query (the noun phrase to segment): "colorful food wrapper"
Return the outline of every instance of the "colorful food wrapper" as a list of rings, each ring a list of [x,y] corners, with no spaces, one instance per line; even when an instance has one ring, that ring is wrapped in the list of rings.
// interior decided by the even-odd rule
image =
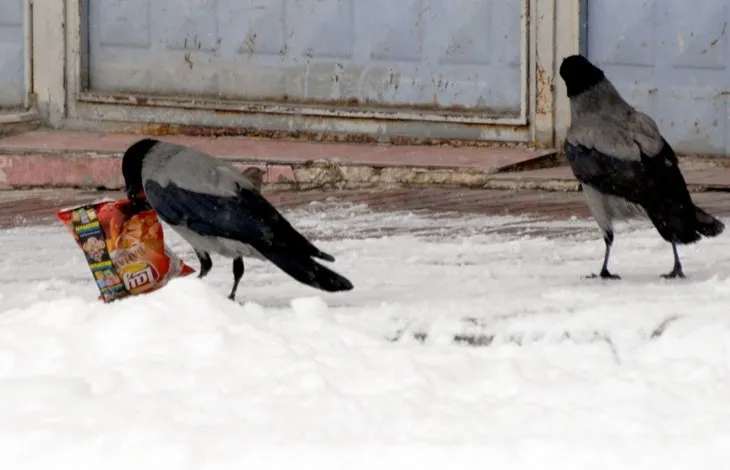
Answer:
[[[131,210],[131,201],[125,199],[119,201],[103,201],[59,210],[56,215],[65,224],[84,253],[92,274],[101,293],[100,299],[109,302],[132,295],[150,292],[161,288],[171,279],[177,276],[185,276],[196,271],[181,260],[165,245],[162,227],[155,212],[150,209],[135,213]]]

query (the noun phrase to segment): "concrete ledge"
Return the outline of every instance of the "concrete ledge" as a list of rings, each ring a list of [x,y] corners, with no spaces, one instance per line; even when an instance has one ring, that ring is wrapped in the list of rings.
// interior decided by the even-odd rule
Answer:
[[[580,186],[567,164],[554,167],[521,172],[503,173],[491,175],[485,187],[491,189],[511,190],[516,189],[537,189],[553,191],[580,191]],[[730,192],[730,168],[723,163],[710,159],[683,157],[680,160],[680,166],[690,191],[695,193],[711,191]]]
[[[172,136],[162,139],[187,145],[232,162],[240,169],[252,166],[264,169],[264,187],[268,189],[358,189],[439,186],[509,190],[521,189],[570,192],[580,191],[580,186],[569,169],[554,150],[541,151],[516,147],[389,146],[360,144],[330,144],[295,141],[283,141],[234,137],[209,137]],[[58,187],[117,190],[124,186],[120,169],[123,150],[143,136],[128,134],[101,134],[78,132],[40,130],[0,139],[0,189],[39,188]],[[730,168],[727,162],[717,159],[681,158],[680,163],[691,192],[730,191]]]
[[[499,146],[487,147],[396,146],[342,144],[330,144],[290,141],[278,141],[237,137],[208,138],[204,137],[174,136],[162,139],[184,144],[232,162],[241,170],[252,165],[265,171],[264,185],[270,189],[304,189],[327,188],[350,189],[387,187],[436,185],[484,187],[492,175],[502,172],[535,169],[553,166],[558,163],[556,151]],[[0,188],[7,189],[44,187],[66,187],[100,189],[118,189],[122,187],[121,158],[125,149],[143,136],[126,134],[101,134],[43,130],[0,139]]]
[[[580,191],[580,186],[568,168],[564,166],[522,171],[504,171],[500,168],[490,168],[402,165],[379,165],[325,160],[297,163],[281,163],[258,160],[230,159],[240,171],[253,165],[265,171],[264,186],[268,189],[353,189],[440,186],[511,190],[522,189],[567,192]],[[120,169],[121,155],[76,152],[72,153],[27,153],[19,155],[0,154],[0,189],[49,188],[119,189],[124,186]],[[685,169],[684,173],[690,192],[718,191],[730,192],[730,169],[722,167],[709,169]],[[535,165],[548,165],[555,161],[554,156],[546,155],[531,163]]]
[[[266,187],[280,189],[304,189],[327,188],[348,189],[386,187],[439,185],[471,187],[488,187],[491,176],[500,170],[491,168],[406,166],[362,164],[349,162],[321,161],[302,163],[272,163],[258,160],[254,161],[230,160],[240,170],[253,166],[265,171],[264,183]],[[45,154],[29,153],[20,155],[0,154],[0,189],[10,189],[44,187],[64,187],[94,189],[120,189],[123,185],[121,170],[121,155],[78,154]]]
[[[30,111],[24,111],[20,112],[10,112],[0,113],[0,137],[10,136],[36,130],[40,125],[40,118],[36,112]]]

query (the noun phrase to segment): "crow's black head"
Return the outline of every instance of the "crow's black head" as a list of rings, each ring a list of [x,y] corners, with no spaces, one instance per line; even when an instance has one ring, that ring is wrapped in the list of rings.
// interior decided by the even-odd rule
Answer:
[[[596,85],[605,78],[604,72],[593,64],[582,55],[573,55],[567,57],[562,61],[559,72],[566,85],[568,97],[576,96]]]
[[[142,180],[142,167],[144,159],[152,147],[154,147],[159,141],[155,139],[142,139],[129,147],[124,154],[122,164],[122,171],[125,182],[125,190],[129,199],[135,199],[139,197],[143,189]]]

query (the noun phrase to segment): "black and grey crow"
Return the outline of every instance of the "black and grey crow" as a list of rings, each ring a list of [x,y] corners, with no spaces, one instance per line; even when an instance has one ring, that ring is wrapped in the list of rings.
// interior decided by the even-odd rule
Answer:
[[[635,109],[625,101],[601,70],[580,54],[563,59],[559,72],[566,85],[571,111],[571,124],[564,143],[564,149],[574,174],[581,184],[589,207],[603,233],[605,248],[604,260],[600,273],[601,278],[620,278],[609,272],[607,265],[614,236],[612,221],[637,217],[648,217],[664,240],[672,244],[674,263],[672,271],[662,276],[669,278],[684,277],[676,245],[697,242],[702,236],[713,237],[723,233],[724,224],[694,204],[678,164],[677,158],[671,146],[662,136],[655,121],[648,115]]]
[[[128,198],[138,204],[144,204],[145,199],[163,221],[191,244],[200,262],[200,279],[212,269],[211,252],[233,259],[234,282],[229,298],[233,300],[240,280],[244,272],[243,257],[267,259],[296,280],[312,287],[331,292],[352,290],[353,286],[349,280],[318,263],[312,257],[334,262],[334,257],[319,250],[292,226],[275,207],[264,198],[254,184],[227,162],[191,148],[154,139],[143,139],[130,146],[123,156],[122,169]]]

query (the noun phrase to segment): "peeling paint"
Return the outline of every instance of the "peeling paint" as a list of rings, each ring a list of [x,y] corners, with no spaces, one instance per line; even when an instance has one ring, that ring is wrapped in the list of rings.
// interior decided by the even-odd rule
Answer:
[[[702,54],[706,54],[711,49],[718,44],[719,41],[725,36],[726,32],[727,25],[727,21],[726,20],[723,24],[722,29],[718,37],[714,38],[710,43],[709,46],[701,51]]]
[[[544,68],[539,64],[536,70],[536,83],[538,92],[537,96],[536,111],[539,114],[549,114],[552,109],[552,105],[554,90],[552,77],[547,74]]]

